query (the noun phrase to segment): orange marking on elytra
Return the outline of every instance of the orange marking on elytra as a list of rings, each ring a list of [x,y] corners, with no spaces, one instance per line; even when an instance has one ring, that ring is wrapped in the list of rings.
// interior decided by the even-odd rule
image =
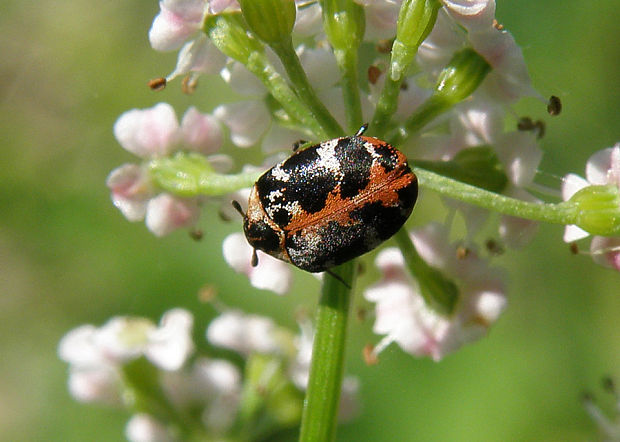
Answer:
[[[386,207],[397,205],[400,200],[397,191],[411,184],[416,178],[413,173],[401,166],[388,172],[378,163],[374,163],[371,168],[368,186],[351,198],[342,198],[338,186],[328,194],[324,208],[317,212],[312,214],[302,211],[295,214],[284,230],[288,233],[298,231],[311,226],[319,227],[333,221],[343,225],[347,225],[359,222],[350,218],[350,212],[369,203],[380,202]]]

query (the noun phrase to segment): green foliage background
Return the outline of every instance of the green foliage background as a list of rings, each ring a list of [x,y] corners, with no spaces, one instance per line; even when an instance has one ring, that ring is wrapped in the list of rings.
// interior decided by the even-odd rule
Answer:
[[[292,293],[284,297],[254,290],[222,261],[221,242],[225,234],[239,229],[239,222],[221,223],[214,205],[203,217],[204,240],[196,244],[183,231],[161,240],[152,236],[142,224],[129,224],[110,203],[104,180],[111,169],[134,159],[115,142],[111,128],[118,115],[129,108],[151,106],[160,101],[171,101],[180,116],[191,104],[206,112],[231,94],[219,79],[202,78],[197,93],[189,98],[180,93],[178,81],[159,94],[146,89],[146,80],[171,71],[177,55],[156,53],[148,46],[147,31],[158,9],[157,1],[72,2],[5,0],[0,7],[0,161],[0,440],[121,440],[126,416],[122,411],[76,403],[66,391],[67,366],[56,358],[57,342],[66,331],[84,322],[99,324],[117,314],[143,315],[157,320],[166,309],[181,305],[196,314],[200,340],[211,308],[198,303],[196,292],[206,283],[213,285],[226,304],[273,316],[282,324],[295,327],[294,314],[300,305],[313,312],[319,286],[312,277],[298,273]],[[360,359],[363,344],[378,341],[370,332],[371,318],[364,324],[352,319],[347,371],[361,377],[362,416],[339,431],[339,440],[377,440],[540,441],[593,439],[596,431],[579,404],[580,391],[598,389],[601,375],[610,374],[620,381],[620,274],[595,266],[587,256],[572,256],[561,240],[562,228],[542,225],[536,240],[526,249],[497,259],[510,273],[510,307],[487,337],[438,363],[408,357],[394,345],[381,354],[381,364],[368,368]],[[543,181],[559,189],[559,177],[570,171],[581,174],[589,154],[620,141],[620,32],[617,0],[584,3],[576,0],[499,0],[497,18],[511,31],[523,49],[535,87],[544,95],[560,95],[565,107],[561,117],[548,118],[539,102],[520,103],[518,112],[547,120],[547,136],[541,141],[545,153]],[[416,226],[429,220],[414,216],[409,225]],[[377,275],[371,272],[362,282],[371,282]]]

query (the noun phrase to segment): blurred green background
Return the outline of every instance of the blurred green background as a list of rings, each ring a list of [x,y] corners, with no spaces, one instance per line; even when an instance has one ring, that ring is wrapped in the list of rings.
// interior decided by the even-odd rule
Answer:
[[[192,310],[201,325],[211,310],[198,302],[196,292],[206,283],[214,285],[225,304],[276,317],[279,323],[295,327],[294,313],[300,304],[312,311],[319,285],[309,276],[298,273],[292,294],[282,297],[254,290],[222,261],[220,243],[225,234],[239,229],[239,223],[222,224],[214,207],[203,218],[204,239],[197,244],[183,231],[158,240],[141,223],[131,224],[112,205],[104,182],[109,170],[134,159],[115,142],[111,128],[118,115],[127,109],[148,107],[162,100],[172,103],[180,116],[190,104],[209,112],[225,92],[220,80],[201,79],[197,93],[190,97],[180,94],[178,81],[159,94],[147,90],[146,80],[171,71],[177,55],[156,53],[149,46],[146,33],[158,9],[157,1],[68,2],[4,0],[0,6],[0,150],[0,440],[122,440],[126,415],[118,410],[80,404],[71,399],[66,388],[67,367],[55,355],[58,341],[66,331],[82,323],[100,324],[117,314],[145,315],[157,320],[166,309],[182,305]],[[402,440],[515,441],[592,440],[597,432],[578,401],[583,389],[599,391],[600,377],[609,374],[620,380],[620,274],[594,266],[589,256],[571,256],[558,226],[543,226],[532,246],[497,259],[510,273],[510,306],[487,337],[438,363],[410,358],[393,345],[381,354],[381,364],[368,368],[360,357],[363,344],[379,340],[370,333],[371,323],[351,322],[347,372],[361,377],[362,416],[339,431],[339,440]],[[585,162],[592,152],[612,145],[620,139],[620,17],[617,0],[584,3],[576,0],[499,1],[497,16],[522,47],[536,88],[545,96],[559,95],[565,106],[560,118],[549,118],[538,101],[519,104],[518,112],[547,120],[547,134],[541,144],[546,153],[541,169],[547,182],[558,189],[559,177],[570,171],[582,174]],[[427,222],[414,216],[411,225]]]

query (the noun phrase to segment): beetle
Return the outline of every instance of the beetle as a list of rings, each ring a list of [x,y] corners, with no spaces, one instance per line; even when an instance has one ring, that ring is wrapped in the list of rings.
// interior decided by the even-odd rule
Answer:
[[[243,229],[248,242],[254,249],[252,265],[258,265],[257,249],[309,272],[321,272],[360,256],[373,249],[396,233],[408,219],[416,202],[418,191],[417,177],[410,168],[405,155],[383,140],[363,135],[369,125],[364,124],[355,135],[332,139],[298,150],[285,160],[263,173],[251,189],[246,214],[236,200],[232,204],[244,218]]]

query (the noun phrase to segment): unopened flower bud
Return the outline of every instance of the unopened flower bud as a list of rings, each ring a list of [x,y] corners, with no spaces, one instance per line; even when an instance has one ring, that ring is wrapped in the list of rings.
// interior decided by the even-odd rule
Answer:
[[[296,9],[294,0],[240,0],[241,9],[244,17],[249,27],[255,35],[263,41],[269,44],[276,43],[285,39],[290,38],[296,17]]]
[[[404,0],[400,9],[397,25],[397,34],[392,49],[391,74],[392,80],[397,81],[404,75],[406,69],[411,63],[417,52],[418,47],[429,34],[435,24],[438,11],[441,5],[437,0]]]
[[[439,75],[435,90],[435,95],[442,98],[451,104],[455,104],[463,100],[473,93],[491,70],[491,66],[475,50],[467,48],[460,51],[455,54],[452,59]]]
[[[352,1],[334,0],[327,0],[322,2],[324,27],[325,31],[332,46],[336,50],[345,50],[357,48],[363,39],[365,28],[364,8],[360,5]]]
[[[248,35],[240,17],[236,14],[221,14],[219,15],[211,15],[205,20],[204,29],[207,34],[216,47],[226,55],[246,65],[248,64],[251,55],[256,52],[263,53],[263,46],[260,42]]]
[[[592,234],[606,236],[620,235],[620,193],[618,187],[614,185],[591,185],[580,190],[572,196],[569,202],[574,203],[577,209],[576,225],[586,231]]]

